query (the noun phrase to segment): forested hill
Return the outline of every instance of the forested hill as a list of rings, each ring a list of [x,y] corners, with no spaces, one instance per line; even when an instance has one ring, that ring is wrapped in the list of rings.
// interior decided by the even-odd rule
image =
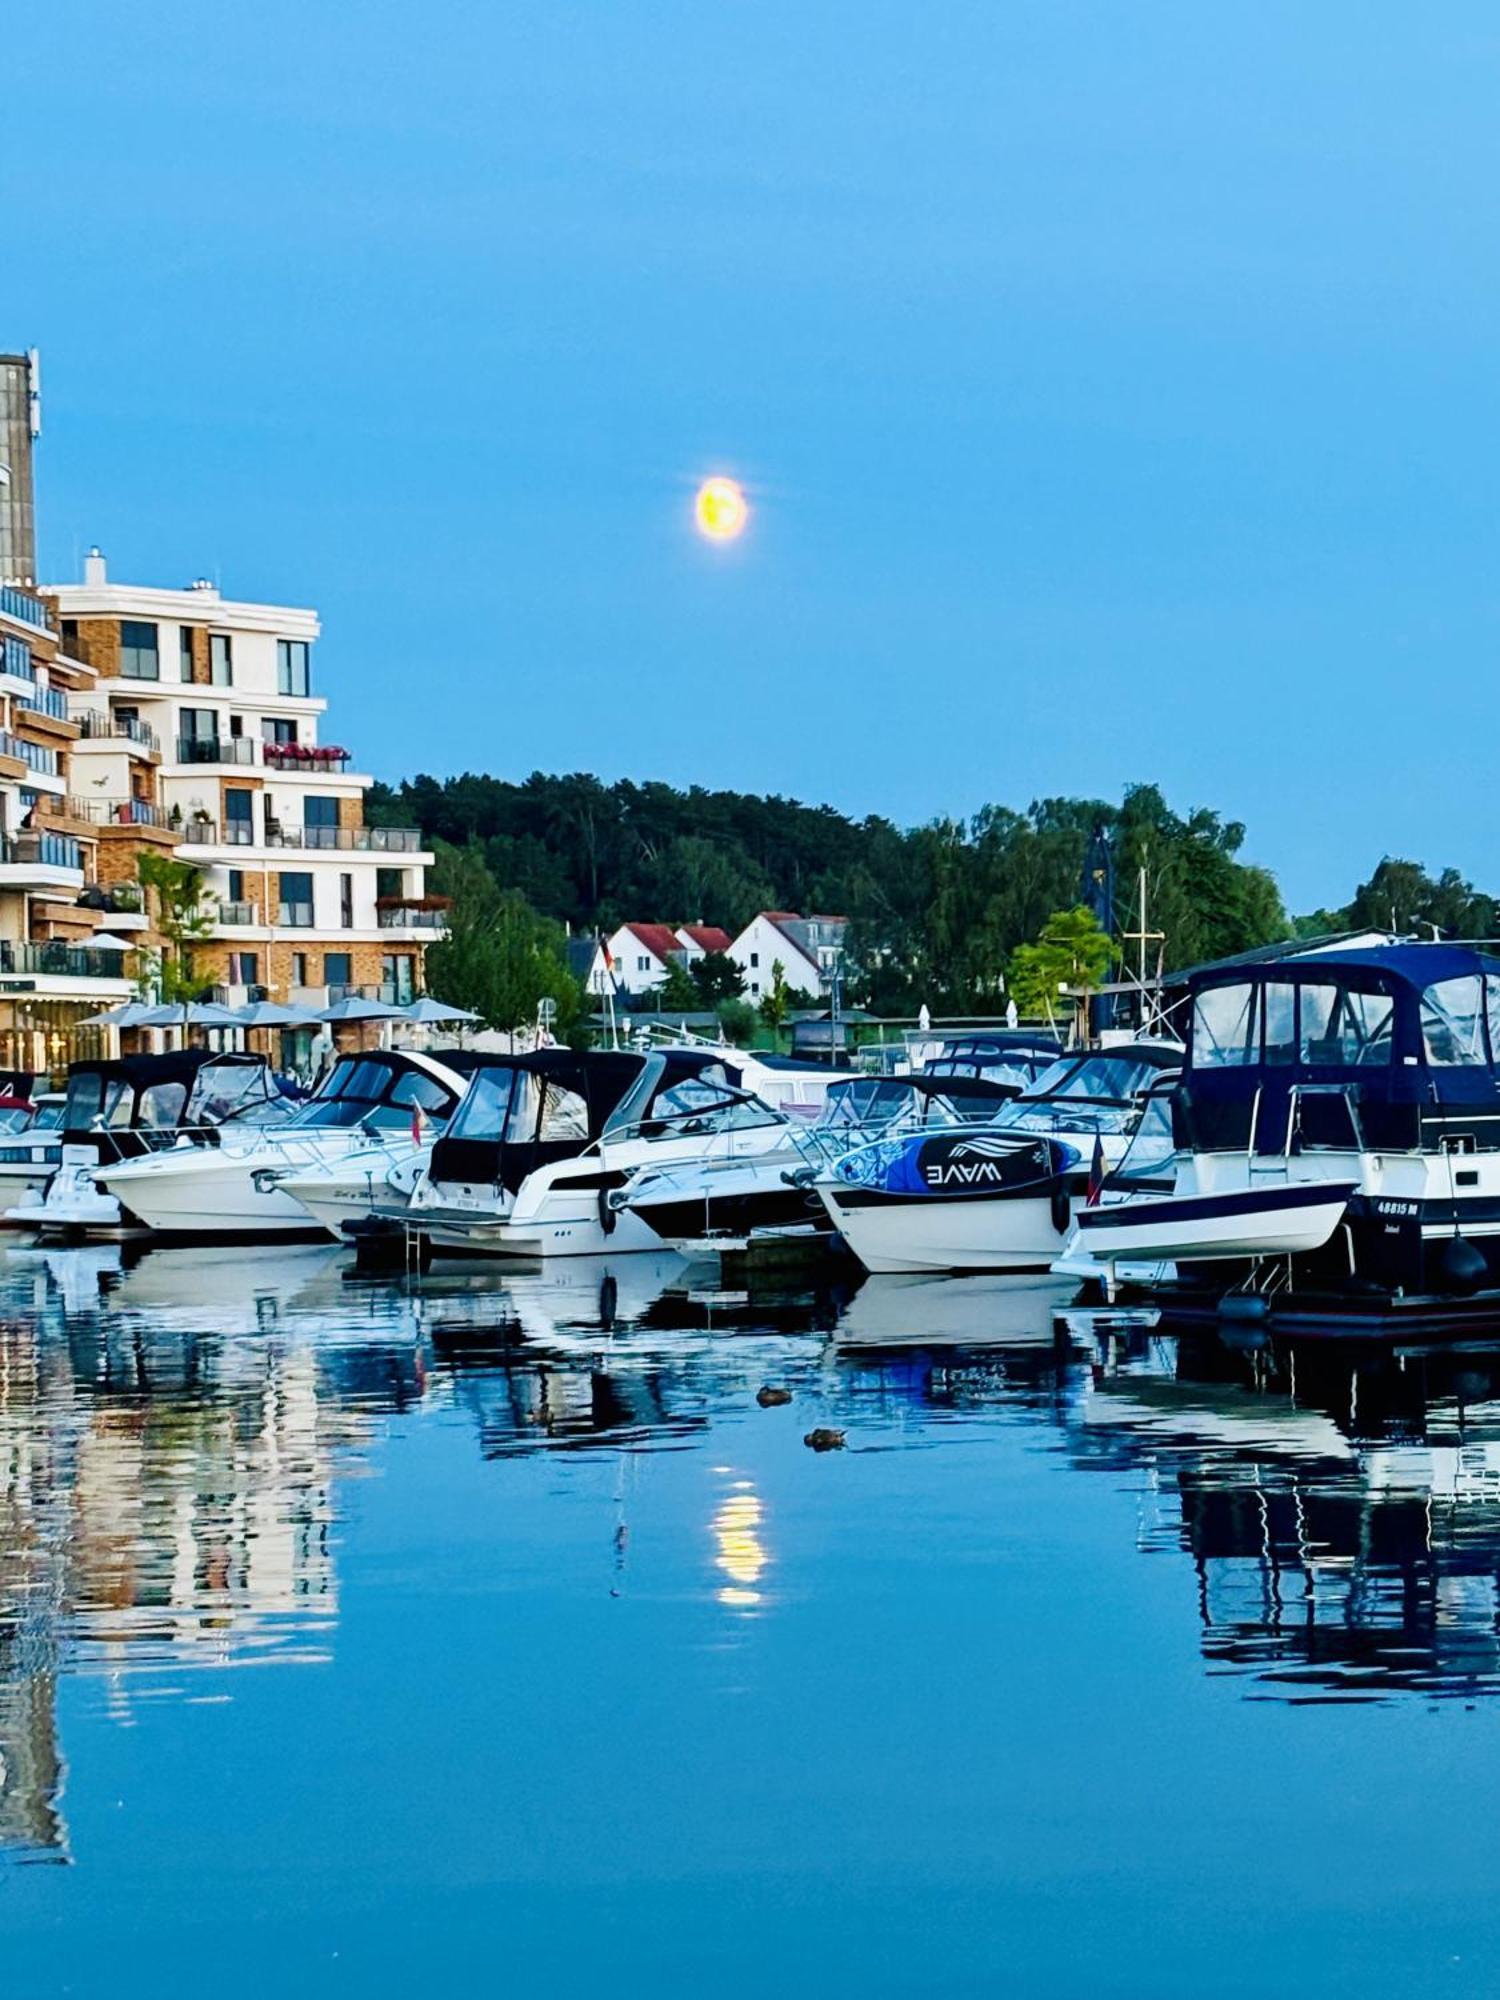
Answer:
[[[1240,858],[1245,829],[1205,808],[1177,814],[1154,785],[1133,785],[1119,802],[1072,798],[1041,799],[1022,811],[990,805],[969,821],[944,819],[906,830],[879,816],[856,821],[828,806],[729,791],[537,773],[519,783],[470,773],[441,782],[425,776],[371,793],[371,818],[419,826],[435,843],[468,850],[468,880],[480,859],[499,891],[517,892],[542,915],[590,934],[629,919],[714,922],[734,933],[760,908],[847,914],[852,919],[851,959],[865,970],[865,998],[892,1009],[918,998],[959,1011],[994,995],[1012,949],[1036,936],[1051,913],[1079,902],[1086,851],[1095,828],[1108,830],[1115,859],[1116,936],[1132,928],[1139,870],[1146,870],[1149,928],[1163,934],[1166,962],[1181,965],[1275,941],[1296,930],[1435,923],[1448,934],[1490,935],[1496,906],[1450,870],[1433,879],[1414,863],[1384,860],[1346,906],[1324,910],[1293,926],[1271,873]]]

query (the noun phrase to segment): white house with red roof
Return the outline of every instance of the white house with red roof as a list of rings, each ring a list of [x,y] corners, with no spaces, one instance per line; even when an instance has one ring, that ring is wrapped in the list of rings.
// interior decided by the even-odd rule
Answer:
[[[745,997],[754,1002],[772,991],[774,964],[781,963],[786,988],[820,998],[830,991],[833,972],[842,959],[848,920],[845,916],[824,915],[802,916],[791,912],[760,912],[730,945],[728,954],[743,975]]]
[[[601,997],[611,990],[633,996],[649,993],[664,983],[673,960],[688,968],[709,953],[729,953],[732,941],[728,933],[717,926],[626,922],[596,947],[586,984],[590,994]]]

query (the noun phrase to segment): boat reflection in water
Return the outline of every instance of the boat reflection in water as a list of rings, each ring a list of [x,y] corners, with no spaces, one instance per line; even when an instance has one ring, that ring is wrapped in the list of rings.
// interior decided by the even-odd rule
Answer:
[[[1154,1513],[1143,1528],[1142,1546],[1186,1550],[1196,1571],[1205,1656],[1215,1667],[1252,1676],[1259,1694],[1294,1700],[1370,1699],[1407,1692],[1471,1697],[1500,1690],[1500,1348],[1421,1351],[1278,1342],[1246,1347],[1208,1336],[1165,1343],[1148,1361],[1102,1373],[1086,1407],[1089,1459],[1150,1465]]]
[[[790,1528],[797,1509],[832,1550],[844,1472],[800,1449],[811,1425],[845,1429],[851,1454],[1026,1432],[1038,1504],[1023,1526],[1046,1561],[1070,1559],[1048,1535],[1045,1482],[1102,1473],[1139,1494],[1139,1551],[1182,1564],[1185,1622],[1194,1594],[1205,1661],[1256,1697],[1295,1701],[1490,1695],[1500,1688],[1500,1346],[1426,1351],[1165,1334],[1148,1315],[1072,1313],[1049,1280],[898,1278],[760,1293],[729,1290],[670,1256],[580,1258],[542,1267],[446,1266],[407,1284],[355,1279],[333,1246],[263,1251],[164,1250],[125,1265],[117,1248],[11,1251],[0,1263],[0,1853],[58,1860],[69,1854],[56,1694],[63,1674],[96,1677],[95,1714],[129,1723],[142,1696],[226,1700],[233,1684],[186,1670],[323,1662],[336,1654],[340,1490],[395,1450],[402,1416],[419,1408],[453,1413],[437,1442],[494,1462],[553,1452],[597,1530],[610,1595],[630,1587],[630,1528],[649,1454],[701,1454],[651,1519],[652,1591],[675,1562],[695,1592],[742,1624],[815,1588],[803,1533],[778,1552],[796,1588],[773,1594],[773,1512]],[[957,1505],[987,1491],[970,1453]],[[760,1410],[756,1391],[771,1382],[792,1392]]]

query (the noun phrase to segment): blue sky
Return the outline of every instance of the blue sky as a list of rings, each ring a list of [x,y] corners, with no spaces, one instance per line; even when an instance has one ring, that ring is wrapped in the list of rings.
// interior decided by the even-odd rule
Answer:
[[[1294,907],[1343,899],[1384,850],[1453,865],[1500,889],[1492,790],[1500,695],[1496,530],[1500,483],[1499,22],[1481,7],[1012,4],[1004,0],[468,4],[53,4],[29,14],[1,150],[7,245],[0,344],[42,347],[46,428],[40,474],[45,568],[66,577],[96,539],[117,576],[168,584],[216,573],[227,593],[316,603],[326,619],[318,676],[363,764],[379,772],[568,769],[780,791],[907,820],[1148,779],[1249,823],[1248,854],[1276,868]],[[716,469],[742,478],[756,512],[742,543],[713,550],[690,531],[693,484]]]

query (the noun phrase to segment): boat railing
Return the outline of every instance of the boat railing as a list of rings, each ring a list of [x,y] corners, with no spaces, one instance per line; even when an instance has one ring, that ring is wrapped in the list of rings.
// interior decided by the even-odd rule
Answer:
[[[1258,1085],[1253,1096],[1246,1151],[1248,1172],[1269,1171],[1286,1165],[1294,1150],[1367,1150],[1355,1088],[1349,1083],[1314,1084],[1298,1082],[1288,1087],[1285,1124],[1279,1149],[1260,1150],[1260,1116],[1263,1105],[1263,1087]],[[1308,1138],[1303,1121],[1304,1104],[1308,1099],[1341,1101],[1350,1124],[1347,1146],[1325,1138]]]

